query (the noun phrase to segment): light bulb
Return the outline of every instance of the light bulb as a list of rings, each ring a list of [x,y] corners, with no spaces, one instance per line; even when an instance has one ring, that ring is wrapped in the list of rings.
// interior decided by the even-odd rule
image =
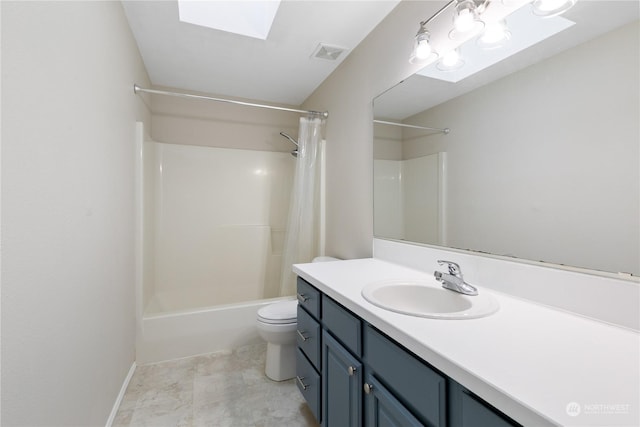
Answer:
[[[484,22],[478,19],[478,10],[474,0],[458,0],[453,18],[453,28],[449,33],[449,39],[464,41],[480,32],[484,27]]]
[[[431,57],[434,53],[432,48],[430,44],[430,34],[422,22],[419,30],[415,37],[414,47],[411,59],[410,60],[411,63],[422,62],[426,60]]]
[[[457,31],[462,32],[467,32],[473,28],[474,20],[474,16],[472,12],[468,9],[462,9],[457,15],[454,22],[454,26]]]
[[[417,45],[415,51],[415,57],[418,59],[425,59],[429,57],[432,51],[432,49],[429,43],[428,39],[424,38],[425,39],[418,40]]]

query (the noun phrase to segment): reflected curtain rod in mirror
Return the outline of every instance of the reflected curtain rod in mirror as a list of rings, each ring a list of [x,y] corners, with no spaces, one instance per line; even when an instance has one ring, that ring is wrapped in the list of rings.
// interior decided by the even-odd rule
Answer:
[[[407,124],[396,122],[377,120],[374,119],[373,122],[375,123],[391,125],[403,127],[408,128],[428,130],[431,130],[441,132],[445,134],[449,134],[450,130],[449,128],[438,128],[423,126]]]
[[[461,250],[525,262],[541,262],[555,268],[577,268],[586,273],[611,275],[639,282],[640,271],[640,11],[636,0],[606,1],[581,1],[561,17],[541,20],[549,23],[558,18],[576,23],[537,44],[455,83],[425,76],[422,70],[374,99],[374,120],[416,125],[446,122],[456,132],[427,134],[412,128],[374,123],[374,233],[376,237]],[[506,18],[516,20],[518,13],[532,14],[523,8]],[[514,26],[511,41],[521,36]]]

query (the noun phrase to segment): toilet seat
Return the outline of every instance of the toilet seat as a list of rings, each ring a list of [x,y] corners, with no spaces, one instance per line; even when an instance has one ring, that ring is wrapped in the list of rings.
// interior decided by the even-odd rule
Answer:
[[[291,301],[286,301],[270,304],[259,309],[257,315],[258,320],[264,323],[271,324],[289,324],[297,322],[297,300],[289,300]]]

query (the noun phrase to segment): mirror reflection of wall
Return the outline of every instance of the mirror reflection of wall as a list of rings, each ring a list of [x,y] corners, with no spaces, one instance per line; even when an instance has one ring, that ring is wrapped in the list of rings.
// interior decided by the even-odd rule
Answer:
[[[636,16],[635,21],[624,25],[426,110],[402,116],[378,115],[396,90],[416,94],[414,88],[430,78],[416,75],[373,101],[375,118],[407,123],[451,128],[449,134],[378,124],[374,124],[374,220],[376,237],[399,239],[612,272],[626,272],[640,275],[640,95],[639,25]],[[418,167],[428,179],[411,183],[412,188],[422,191],[422,201],[438,214],[434,221],[417,202],[411,208],[405,201],[409,174],[404,165],[433,155],[447,159],[435,175],[429,174],[424,166]],[[408,221],[419,222],[424,231],[406,231]],[[392,172],[391,162],[397,162],[398,173]],[[589,3],[629,3],[625,2],[584,2]]]
[[[374,199],[375,235],[401,240],[440,245],[446,245],[445,210],[446,206],[444,198],[446,193],[445,171],[446,167],[446,153],[442,152],[403,160],[374,159]]]

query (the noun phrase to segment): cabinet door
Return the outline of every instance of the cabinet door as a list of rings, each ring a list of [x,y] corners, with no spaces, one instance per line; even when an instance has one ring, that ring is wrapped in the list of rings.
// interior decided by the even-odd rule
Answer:
[[[365,395],[365,427],[424,427],[422,423],[416,418],[372,375],[368,373],[364,387]]]
[[[325,330],[323,332],[322,381],[323,397],[322,401],[323,411],[323,427],[361,427],[362,397],[362,364],[345,349]]]
[[[369,325],[365,328],[364,341],[364,358],[376,377],[387,385],[388,389],[403,402],[405,406],[425,424],[434,427],[445,427],[449,425],[447,421],[446,396],[446,378],[409,353],[406,349],[391,340]]]
[[[451,427],[520,427],[520,425],[471,393],[459,384],[452,380],[449,381],[449,401],[451,416]]]

